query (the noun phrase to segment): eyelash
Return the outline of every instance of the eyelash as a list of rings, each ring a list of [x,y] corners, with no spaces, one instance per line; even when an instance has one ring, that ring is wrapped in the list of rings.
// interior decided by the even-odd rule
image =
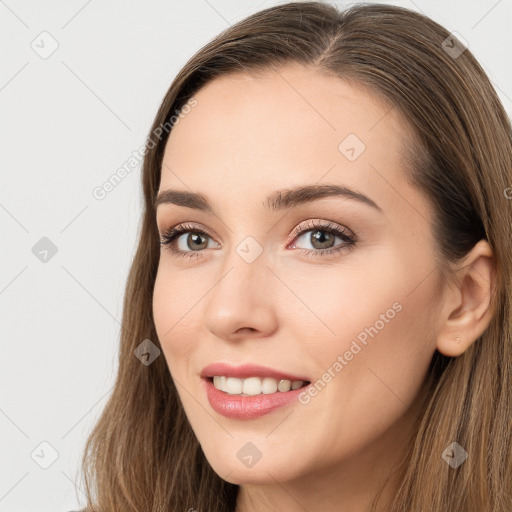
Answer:
[[[357,237],[348,230],[337,225],[331,222],[321,222],[314,220],[309,220],[307,226],[298,227],[292,234],[294,240],[308,231],[321,231],[326,232],[342,239],[344,243],[335,247],[324,249],[296,249],[307,255],[311,255],[315,257],[331,255],[334,253],[339,253],[344,250],[349,250],[353,248],[357,241]],[[168,230],[161,235],[160,245],[164,247],[177,257],[182,257],[189,258],[200,257],[202,250],[196,251],[185,251],[174,249],[173,242],[183,234],[192,232],[210,238],[214,238],[205,231],[189,224],[184,223],[176,226]]]

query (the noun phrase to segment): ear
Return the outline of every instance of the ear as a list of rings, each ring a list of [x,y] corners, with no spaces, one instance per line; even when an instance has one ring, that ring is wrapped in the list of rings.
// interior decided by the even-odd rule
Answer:
[[[494,313],[491,309],[491,299],[495,289],[496,279],[496,271],[495,260],[490,246],[486,240],[480,240],[454,269],[454,282],[447,283],[444,293],[444,303],[441,309],[441,325],[438,331],[436,346],[439,352],[447,356],[456,357],[463,353],[486,330]]]

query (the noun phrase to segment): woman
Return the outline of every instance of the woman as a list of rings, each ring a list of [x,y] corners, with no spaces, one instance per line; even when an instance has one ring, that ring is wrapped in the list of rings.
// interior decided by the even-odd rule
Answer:
[[[147,144],[142,177],[145,205],[138,247],[126,288],[118,376],[113,393],[88,441],[83,461],[89,511],[238,511],[297,510],[509,512],[512,508],[511,447],[511,229],[512,138],[510,123],[491,84],[470,51],[444,28],[414,11],[383,5],[359,5],[341,12],[327,4],[300,1],[262,10],[226,30],[194,55],[175,78],[158,111]]]

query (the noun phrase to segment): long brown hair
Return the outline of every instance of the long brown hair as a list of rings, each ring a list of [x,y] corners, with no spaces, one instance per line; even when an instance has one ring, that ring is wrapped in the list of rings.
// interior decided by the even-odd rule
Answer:
[[[239,487],[220,478],[208,463],[186,417],[164,357],[144,366],[133,352],[147,338],[159,347],[152,315],[152,293],[161,252],[153,202],[159,186],[165,144],[176,115],[201,87],[221,75],[239,72],[255,72],[297,62],[325,74],[352,81],[371,90],[403,115],[412,127],[417,142],[411,150],[407,179],[422,191],[433,207],[435,240],[440,269],[449,278],[448,263],[459,261],[480,239],[487,239],[495,255],[497,284],[492,299],[494,314],[487,330],[460,356],[452,359],[436,352],[431,363],[428,398],[401,469],[391,512],[463,511],[468,512],[508,512],[512,511],[511,400],[512,391],[511,316],[512,294],[511,205],[506,192],[512,184],[512,132],[510,122],[492,85],[470,50],[462,47],[445,28],[415,11],[386,5],[359,4],[342,11],[331,5],[315,2],[293,2],[261,10],[227,29],[198,51],[176,76],[159,108],[148,139],[142,174],[144,208],[137,251],[132,263],[125,292],[118,369],[114,390],[85,446],[82,469],[86,488],[88,512],[234,511]],[[454,471],[441,457],[449,441],[456,441],[468,452],[468,459]]]

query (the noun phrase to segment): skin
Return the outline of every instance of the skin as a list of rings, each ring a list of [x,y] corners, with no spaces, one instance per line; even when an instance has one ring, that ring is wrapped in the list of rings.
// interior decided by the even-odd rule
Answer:
[[[211,466],[223,479],[241,486],[237,512],[282,510],[295,511],[339,510],[342,504],[344,512],[369,511],[372,498],[403,456],[404,444],[413,433],[425,392],[423,387],[429,363],[436,348],[451,357],[459,355],[485,330],[490,320],[489,301],[493,277],[492,252],[486,242],[479,242],[460,266],[454,268],[455,283],[443,281],[436,265],[431,224],[433,211],[424,196],[405,181],[401,149],[412,133],[396,110],[375,97],[339,78],[322,76],[315,70],[294,64],[253,77],[242,73],[214,79],[196,94],[197,104],[172,130],[165,151],[160,191],[171,189],[199,192],[207,196],[217,212],[213,214],[173,204],[160,204],[157,209],[157,222],[160,233],[184,221],[213,234],[209,244],[191,259],[177,257],[163,246],[154,291],[153,311],[157,334],[187,416]],[[198,374],[211,362],[255,363],[308,377],[315,383],[351,345],[360,333],[377,322],[397,302],[402,308],[356,354],[307,405],[297,402],[247,422],[225,418],[211,409]],[[370,197],[383,211],[345,197],[327,197],[283,211],[269,212],[262,207],[265,197],[273,191],[308,184],[342,184]],[[304,253],[303,249],[322,251],[312,241],[308,218],[348,228],[358,239],[354,247],[321,257]],[[263,249],[259,257],[250,264],[236,253],[237,245],[251,235]],[[355,134],[367,148],[352,162],[337,147],[349,134]],[[241,463],[236,453],[249,441],[263,454],[252,468]],[[385,500],[393,496],[391,477],[377,509],[385,511]],[[184,234],[178,247],[192,252],[195,246]],[[292,230],[302,224],[306,233],[293,237]],[[332,245],[341,246],[344,242],[337,237]]]

